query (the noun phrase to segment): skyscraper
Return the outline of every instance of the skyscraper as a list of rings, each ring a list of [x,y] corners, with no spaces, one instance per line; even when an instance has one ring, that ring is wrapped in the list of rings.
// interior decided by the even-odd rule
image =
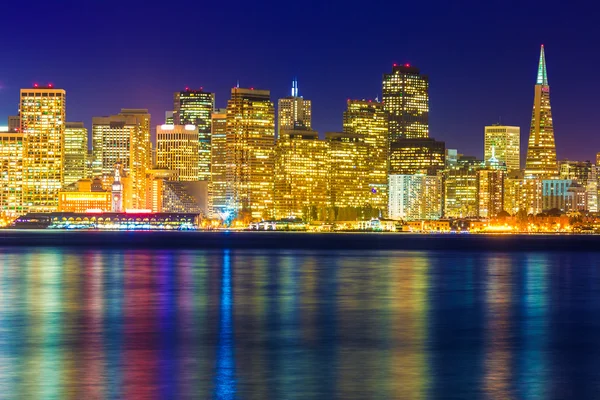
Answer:
[[[558,170],[553,125],[550,102],[550,89],[547,76],[547,72],[545,59],[544,46],[541,47],[538,71],[534,94],[534,101],[527,155],[525,173],[526,176],[534,176],[544,178],[558,175]]]
[[[82,122],[67,122],[65,127],[64,150],[64,187],[78,181],[87,177],[87,162],[88,132]]]
[[[249,89],[234,87],[231,92],[231,98],[228,102],[227,109],[227,127],[226,160],[227,168],[228,200],[231,208],[235,214],[248,213],[254,218],[269,218],[273,210],[274,149],[275,143],[275,113],[274,106],[270,99],[270,91]]]
[[[366,143],[362,134],[355,134],[343,132],[327,132],[324,137],[328,143],[329,149],[330,173],[329,177],[330,201],[335,213],[334,217],[338,220],[349,220],[366,219],[379,216],[379,209],[370,209],[374,212],[365,214],[364,212],[371,202],[372,190],[370,183],[370,146]]]
[[[206,92],[202,89],[198,90],[193,90],[186,87],[186,90],[174,93],[173,125],[195,125],[198,129],[199,153],[199,159],[198,180],[210,180],[210,157],[211,153],[210,149],[211,141],[211,116],[214,109],[215,101],[214,93]]]
[[[368,175],[367,181],[370,193],[368,201],[369,206],[380,210],[383,217],[387,214],[388,193],[387,189],[388,185],[388,115],[384,110],[383,103],[361,100],[348,100],[347,105],[347,109],[344,113],[343,118],[343,129],[345,133],[353,135],[358,135],[368,147],[368,152],[369,156],[367,160]]]
[[[391,142],[401,138],[429,138],[429,123],[428,119],[429,109],[429,81],[427,76],[420,74],[419,69],[408,64],[402,65],[393,64],[392,73],[383,75],[383,102],[385,110],[389,113],[389,137]]]
[[[276,146],[275,181],[275,217],[279,219],[292,217],[301,218],[308,221],[317,219],[321,220],[325,219],[327,208],[329,204],[329,165],[328,142],[319,139],[317,131],[303,129],[280,131]]]
[[[50,85],[42,88],[35,84],[34,88],[20,89],[20,112],[21,126],[20,131],[24,133],[23,142],[23,198],[24,208],[32,212],[52,212],[58,209],[58,192],[63,184],[64,154],[64,143],[66,103],[66,92],[62,89],[55,89]]]
[[[0,215],[16,216],[21,214],[23,210],[23,201],[22,197],[23,181],[23,133],[19,132],[0,132]]]
[[[410,175],[423,172],[434,175],[440,170],[444,169],[446,160],[445,149],[445,142],[437,141],[431,138],[417,138],[415,139],[398,139],[390,144],[389,161],[389,168],[390,174],[397,174]]]
[[[126,194],[124,198],[124,208],[146,208],[146,171],[151,168],[150,116],[147,109],[122,109],[118,115],[103,117],[93,117],[92,122],[92,136],[94,160],[93,164],[94,176],[102,176],[110,185],[114,176],[114,169],[117,164],[121,164],[126,175],[122,180]]]
[[[211,176],[209,188],[209,212],[211,215],[218,216],[226,212],[227,206],[227,166],[226,162],[227,124],[227,109],[217,109],[212,113],[211,134]]]
[[[158,168],[173,170],[177,172],[177,181],[197,181],[199,164],[198,159],[199,155],[198,128],[194,125],[169,125],[165,124],[156,127],[156,132],[157,136],[156,141],[156,163]]]
[[[505,165],[509,172],[520,170],[520,128],[515,126],[504,126],[497,124],[490,126],[485,126],[484,147],[484,159],[489,160],[492,156],[493,152],[500,165]]]
[[[311,130],[311,101],[306,99],[299,95],[298,84],[297,79],[292,82],[291,96],[279,99],[278,104],[278,134],[285,130],[302,129]]]
[[[486,168],[478,171],[478,217],[491,218],[496,216],[504,210],[504,188],[505,170],[497,168]]]

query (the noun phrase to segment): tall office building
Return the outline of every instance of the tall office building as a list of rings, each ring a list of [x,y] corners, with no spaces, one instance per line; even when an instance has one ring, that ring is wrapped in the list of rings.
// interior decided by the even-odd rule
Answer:
[[[445,150],[445,143],[431,138],[419,138],[415,139],[398,139],[390,144],[389,163],[389,168],[390,174],[394,174],[411,175],[422,172],[426,172],[430,175],[434,175],[439,171],[444,169],[446,161]]]
[[[478,217],[491,218],[496,216],[504,210],[504,182],[506,171],[498,168],[486,168],[478,171]]]
[[[397,220],[433,220],[441,218],[442,214],[442,180],[441,176],[430,176],[423,174],[416,174],[414,175],[389,175],[389,218]]]
[[[544,48],[542,44],[540,55],[537,78],[534,94],[534,101],[527,155],[526,162],[525,175],[544,178],[558,176],[557,158],[555,144],[553,124],[550,102],[550,89],[547,76]]]
[[[124,190],[127,194],[124,198],[124,208],[134,208],[141,209],[146,207],[146,171],[151,168],[150,115],[146,109],[122,109],[118,115],[103,117],[93,117],[92,122],[92,140],[94,161],[93,162],[94,176],[100,176],[111,185],[115,166],[119,164],[123,167],[124,174],[123,178]]]
[[[448,166],[444,172],[444,216],[447,218],[459,218],[476,217],[478,212],[478,187],[477,183],[478,179],[478,166],[467,163],[458,163],[458,160],[455,165]]]
[[[277,219],[293,217],[300,218],[306,221],[325,219],[329,201],[329,165],[328,142],[319,139],[318,132],[302,129],[280,131],[276,146],[275,181],[274,185],[275,191],[274,201],[275,207],[275,215]]]
[[[274,154],[275,138],[275,115],[274,106],[270,99],[270,91],[238,88],[234,87],[231,92],[231,98],[228,102],[227,109],[227,129],[226,158],[228,191],[227,195],[233,214],[250,213],[253,218],[268,218],[272,215],[273,205]]]
[[[87,163],[88,141],[88,132],[82,122],[67,122],[65,127],[64,146],[64,187],[87,177]]]
[[[484,148],[484,159],[489,160],[494,154],[500,165],[505,165],[509,172],[520,170],[520,128],[515,126],[504,126],[496,124],[494,125],[485,127]]]
[[[228,206],[227,197],[227,167],[226,163],[227,123],[227,109],[216,109],[211,118],[211,176],[209,188],[209,213],[213,216],[218,216],[225,215]]]
[[[23,141],[23,199],[24,207],[31,212],[55,212],[58,207],[58,192],[63,184],[66,93],[64,89],[56,89],[49,85],[43,88],[36,85],[36,87],[27,89],[20,89],[20,131],[24,134]]]
[[[328,143],[329,149],[330,171],[330,200],[332,207],[338,211],[338,215],[334,216],[339,220],[354,220],[361,217],[356,209],[367,207],[370,203],[372,194],[369,180],[370,176],[369,147],[365,142],[363,135],[340,132],[327,132],[324,137]],[[340,209],[343,214],[339,215]],[[374,216],[378,216],[378,212]]]
[[[311,130],[311,101],[306,99],[299,95],[298,84],[297,80],[294,80],[292,84],[291,95],[278,100],[278,134],[285,130],[302,129]]]
[[[198,130],[196,126],[192,125],[170,125],[164,124],[156,127],[156,162],[157,168],[167,169],[177,171],[177,181],[198,181],[198,161],[199,153]]]
[[[22,196],[23,180],[23,132],[0,132],[0,216],[5,215],[13,217],[23,213],[23,200]]]
[[[344,113],[343,118],[343,127],[344,133],[361,137],[364,142],[368,147],[369,157],[367,161],[368,175],[368,183],[371,194],[369,197],[369,205],[374,208],[381,210],[382,216],[385,216],[388,202],[388,194],[387,190],[388,184],[388,116],[381,103],[361,100],[348,100],[347,105],[347,109]]]
[[[211,136],[211,116],[214,110],[215,102],[215,98],[214,93],[206,92],[202,90],[193,90],[186,87],[186,90],[174,93],[173,125],[194,125],[198,128],[199,156],[198,180],[204,180],[208,181],[210,178]]]
[[[419,69],[408,64],[402,65],[393,64],[392,73],[383,75],[383,102],[385,109],[389,114],[389,132],[390,142],[403,138],[429,138],[429,81],[427,76],[420,74]]]

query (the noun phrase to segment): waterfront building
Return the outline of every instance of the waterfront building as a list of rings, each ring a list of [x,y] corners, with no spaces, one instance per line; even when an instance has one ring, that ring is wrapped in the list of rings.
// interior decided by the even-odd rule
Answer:
[[[200,218],[198,214],[190,213],[153,213],[146,210],[131,210],[119,213],[103,212],[96,210],[90,210],[90,212],[79,213],[73,212],[29,213],[16,219],[12,225],[17,228],[30,228],[42,229],[46,228],[57,229],[86,229],[109,230],[194,230],[199,226]]]
[[[290,218],[301,218],[305,221],[326,219],[329,202],[329,142],[320,140],[316,131],[302,129],[280,131],[276,146],[274,213],[275,219]]]
[[[163,181],[162,204],[162,212],[179,213],[192,213],[196,214],[207,215],[208,209],[208,181]]]
[[[442,215],[442,176],[430,176],[423,174],[416,174],[414,175],[389,175],[389,199],[388,210],[390,219],[399,220],[431,220],[440,219]]]
[[[394,64],[391,74],[383,74],[383,85],[382,98],[384,106],[389,115],[389,138],[391,142],[404,138],[412,139],[429,137],[429,81],[427,76],[420,73],[419,69],[408,64],[400,65]]]
[[[56,211],[58,207],[58,192],[63,185],[66,94],[65,90],[53,88],[51,84],[45,87],[34,84],[34,88],[20,89],[20,130],[23,134],[23,207],[31,212],[49,212]]]
[[[544,48],[542,44],[540,55],[537,78],[534,94],[534,101],[529,140],[526,161],[525,175],[543,178],[557,177],[558,173],[554,133],[550,101],[550,87],[548,82]]]
[[[106,212],[112,211],[112,193],[103,189],[101,180],[98,177],[93,180],[87,179],[79,180],[68,187],[60,191],[58,195],[58,212],[67,212],[84,213],[90,210]]]
[[[311,101],[305,99],[299,95],[298,85],[298,81],[295,79],[292,84],[291,95],[278,100],[278,135],[281,135],[282,131],[298,129],[302,129],[311,130],[311,118],[312,114],[311,105]]]
[[[11,217],[19,215],[23,212],[23,200],[22,196],[23,182],[23,133],[15,131],[0,132],[0,216],[5,215]]]
[[[118,115],[102,117],[93,117],[92,122],[92,140],[94,161],[93,166],[93,176],[102,177],[107,187],[112,183],[115,165],[120,164],[123,169],[122,177],[127,177],[131,186],[130,195],[130,203],[125,196],[125,205],[130,208],[144,209],[146,204],[146,192],[147,188],[146,173],[151,167],[150,115],[146,109],[122,109]]]
[[[199,154],[198,128],[194,125],[168,125],[164,124],[156,127],[156,164],[158,168],[169,169],[177,172],[177,180],[184,181],[193,181],[198,180]]]
[[[329,148],[330,173],[329,177],[330,203],[334,211],[334,220],[346,220],[369,219],[373,217],[379,217],[380,211],[371,207],[373,194],[370,182],[370,146],[365,141],[363,135],[340,132],[326,132],[325,138]]]
[[[211,118],[211,177],[209,187],[209,214],[214,217],[226,215],[228,205],[227,196],[227,167],[226,163],[227,125],[227,109],[216,109]]]
[[[390,144],[389,167],[390,174],[411,175],[426,170],[428,174],[435,175],[439,171],[443,170],[446,162],[445,157],[445,143],[429,138],[419,138],[417,139],[400,139],[395,141]]]
[[[115,168],[114,178],[111,187],[112,202],[111,209],[112,212],[123,212],[123,185],[121,181],[120,170],[121,169],[120,165]]]
[[[458,163],[458,158],[456,164],[446,168],[443,174],[444,180],[444,218],[461,218],[476,217],[478,214],[478,172],[479,166],[469,163]]]
[[[493,152],[500,165],[505,165],[509,172],[520,170],[520,127],[514,126],[504,126],[499,124],[495,124],[491,126],[485,126],[484,143],[484,159],[489,160],[492,156]]]
[[[343,116],[343,130],[346,134],[360,136],[368,148],[368,157],[366,161],[368,172],[368,185],[370,192],[368,203],[371,208],[380,210],[380,216],[385,218],[388,200],[388,194],[387,190],[388,180],[388,116],[383,107],[383,103],[361,100],[348,100],[347,108]]]
[[[88,142],[88,131],[84,126],[83,122],[67,122],[65,126],[64,141],[64,181],[63,185],[67,186],[87,177],[87,164]]]
[[[173,125],[196,125],[198,137],[198,176],[195,180],[210,180],[211,139],[211,119],[215,104],[215,98],[214,93],[206,92],[201,88],[200,90],[193,90],[186,87],[186,90],[174,93]]]
[[[565,160],[559,162],[559,179],[573,180],[586,187],[588,181],[588,177],[592,171],[593,164],[589,161],[573,161]]]
[[[226,158],[229,207],[234,214],[248,213],[254,218],[270,218],[273,208],[274,158],[275,134],[275,115],[274,106],[270,99],[270,91],[266,90],[245,89],[234,86],[231,91],[231,98],[228,102],[227,109],[227,119]]]

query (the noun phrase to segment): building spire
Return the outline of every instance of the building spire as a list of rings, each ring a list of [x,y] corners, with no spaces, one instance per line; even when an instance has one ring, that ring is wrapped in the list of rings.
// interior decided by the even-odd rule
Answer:
[[[547,73],[545,57],[544,49],[544,45],[542,44],[541,46],[539,64],[538,71],[537,80],[536,84],[540,85],[544,85],[547,86],[548,84]]]
[[[296,76],[293,80],[292,85],[291,96],[293,97],[297,97],[299,96],[298,85],[297,77]]]

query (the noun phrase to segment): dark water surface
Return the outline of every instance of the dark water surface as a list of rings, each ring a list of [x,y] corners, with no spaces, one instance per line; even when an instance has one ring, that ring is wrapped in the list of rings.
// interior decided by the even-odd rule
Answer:
[[[142,250],[78,248],[0,248],[0,399],[212,399],[600,399],[600,253],[550,252],[491,253],[461,252],[258,250]]]

